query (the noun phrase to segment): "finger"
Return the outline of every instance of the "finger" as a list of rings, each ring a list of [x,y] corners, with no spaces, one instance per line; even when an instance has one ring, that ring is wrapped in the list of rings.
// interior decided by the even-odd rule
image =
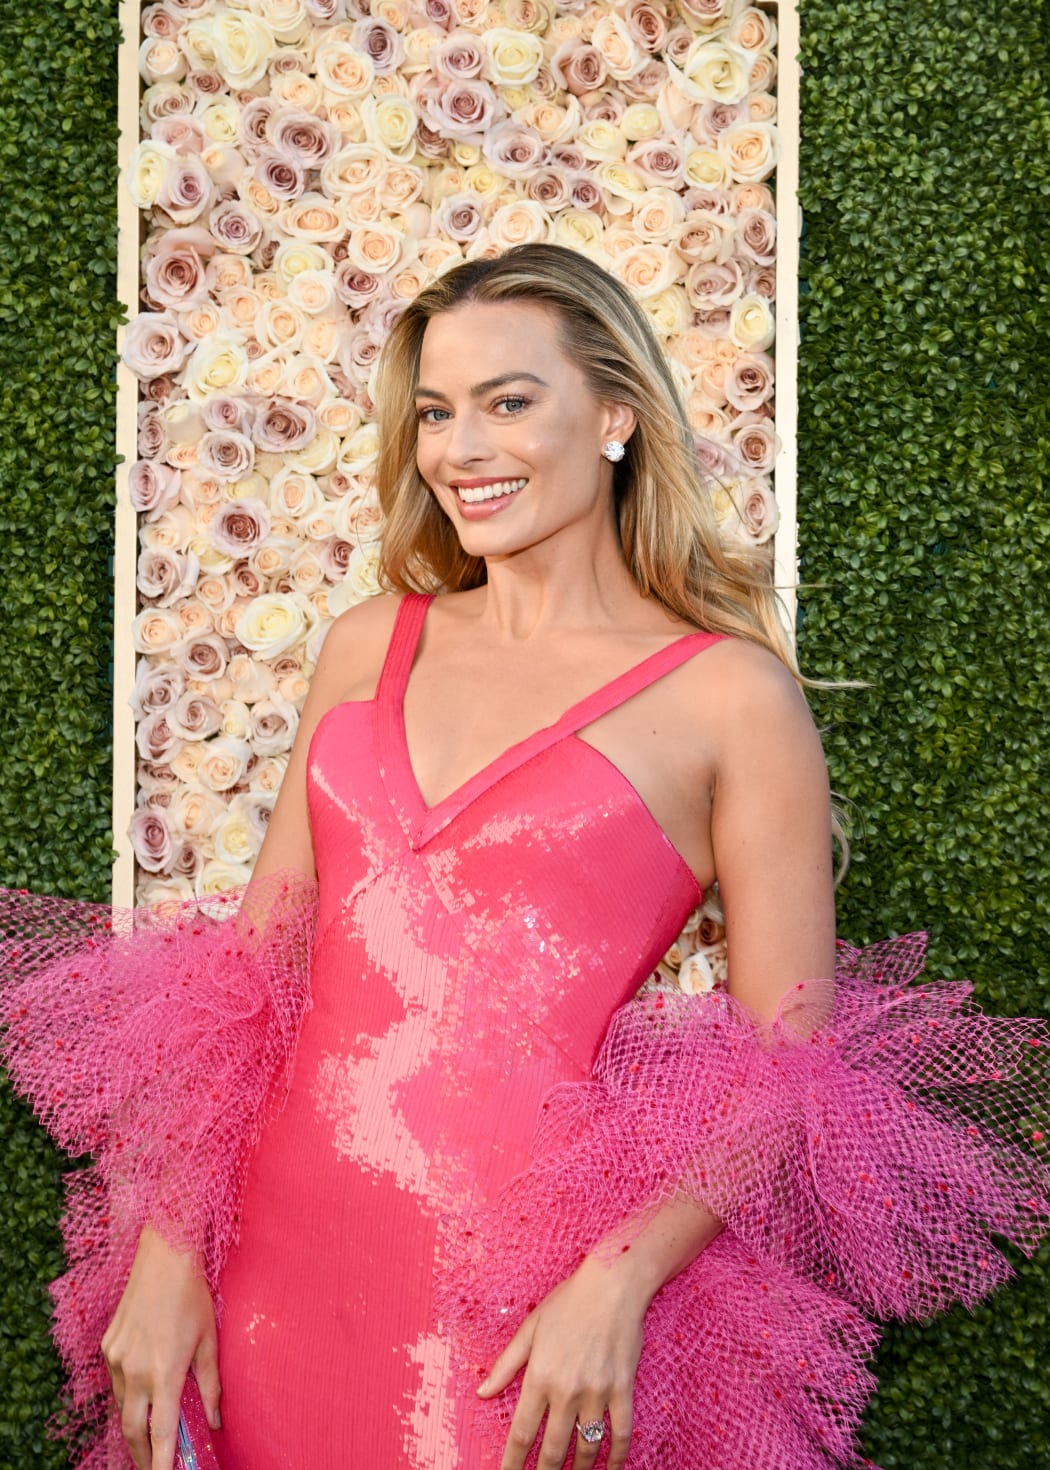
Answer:
[[[129,1452],[138,1470],[151,1470],[152,1456],[148,1426],[149,1402],[145,1392],[132,1389],[125,1392],[122,1399],[120,1415],[121,1432]]]
[[[538,1435],[547,1406],[543,1400],[523,1392],[513,1415],[499,1470],[521,1470]]]
[[[221,1416],[220,1409],[221,1387],[219,1375],[217,1338],[214,1329],[201,1340],[192,1365],[209,1426],[213,1429],[221,1429]]]
[[[571,1448],[576,1429],[576,1414],[571,1408],[555,1410],[553,1406],[549,1410],[546,1428],[537,1461],[537,1470],[562,1470],[566,1458]],[[585,1463],[589,1466],[593,1463],[593,1457]]]
[[[148,1470],[173,1470],[177,1442],[182,1381],[166,1386],[158,1392],[153,1404],[150,1420],[150,1434],[152,1457],[147,1463]]]
[[[623,1470],[628,1457],[633,1430],[633,1411],[632,1392],[620,1395],[614,1395],[610,1400],[609,1408],[610,1436],[610,1450],[607,1470]]]
[[[573,1431],[576,1437],[576,1447],[571,1470],[591,1470],[597,1459],[604,1441],[608,1439],[608,1429],[604,1415],[604,1405],[593,1404],[580,1409],[573,1425]],[[581,1428],[597,1423],[603,1428],[601,1438],[591,1441],[584,1438]]]
[[[531,1351],[533,1335],[533,1320],[530,1315],[524,1322],[498,1357],[486,1377],[476,1390],[479,1395],[486,1397],[503,1390],[527,1362]]]

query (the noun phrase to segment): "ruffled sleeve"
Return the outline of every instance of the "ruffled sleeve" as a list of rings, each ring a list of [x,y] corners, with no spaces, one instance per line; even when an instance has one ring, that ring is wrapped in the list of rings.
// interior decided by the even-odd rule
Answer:
[[[1031,1254],[1050,1224],[1050,1179],[1043,1130],[1049,1102],[1050,1035],[1044,1022],[987,1017],[972,1003],[970,986],[921,978],[924,936],[911,936],[859,951],[840,944],[835,981],[813,981],[789,992],[773,1025],[763,1025],[727,996],[644,991],[616,1014],[589,1082],[559,1084],[542,1103],[531,1166],[510,1183],[496,1207],[461,1226],[447,1221],[449,1275],[443,1308],[467,1378],[476,1382],[530,1309],[629,1219],[638,1227],[663,1201],[685,1194],[722,1219],[724,1233],[656,1296],[646,1320],[646,1343],[636,1381],[631,1470],[715,1461],[726,1470],[758,1465],[823,1466],[854,1463],[854,1432],[872,1383],[863,1363],[875,1340],[871,1317],[924,1317],[959,1300],[970,1306],[1010,1274],[1003,1239]],[[506,1432],[518,1383],[482,1410],[494,1443]]]
[[[108,1409],[108,1378],[98,1345],[126,1283],[140,1229],[149,1222],[175,1244],[198,1251],[213,1291],[236,1233],[238,1205],[252,1146],[285,1095],[300,1024],[308,1006],[310,957],[316,909],[316,883],[290,869],[218,897],[163,909],[126,910],[0,889],[0,1049],[15,1088],[25,1096],[59,1145],[72,1155],[91,1154],[91,1164],[68,1175],[64,1233],[69,1270],[54,1284],[55,1338],[66,1366],[76,1427],[103,1423]]]

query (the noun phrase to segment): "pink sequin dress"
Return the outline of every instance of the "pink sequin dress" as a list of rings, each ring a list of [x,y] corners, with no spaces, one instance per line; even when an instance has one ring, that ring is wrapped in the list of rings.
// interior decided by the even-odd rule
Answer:
[[[472,1391],[527,1313],[590,1253],[673,1197],[690,1197],[724,1221],[723,1233],[655,1296],[646,1315],[628,1470],[820,1470],[854,1465],[878,1317],[923,1318],[957,1300],[971,1306],[1010,1274],[1002,1241],[1033,1252],[1050,1224],[1046,1129],[1050,1038],[1045,1022],[983,1016],[967,984],[924,977],[922,935],[838,952],[835,974],[791,987],[774,1022],[762,1024],[726,994],[690,995],[643,986],[701,896],[691,872],[624,775],[584,737],[590,723],[717,640],[689,633],[501,755],[430,810],[420,796],[406,749],[402,700],[430,598],[404,597],[374,700],[338,704],[317,725],[307,784],[319,883],[287,870],[252,883],[245,894],[185,905],[166,915],[0,890],[0,1024],[9,1073],[62,1146],[95,1162],[70,1176],[64,1225],[69,1269],[55,1285],[55,1335],[68,1375],[73,1431],[95,1431],[80,1470],[129,1467],[99,1345],[125,1285],[143,1223],[199,1250],[219,1300],[224,1430],[213,1437],[224,1470],[496,1470],[522,1378],[485,1403]]]
[[[222,1276],[223,1461],[234,1470],[276,1470],[289,1462],[281,1446],[297,1445],[295,1464],[315,1470],[479,1470],[487,1464],[469,1403],[456,1390],[450,1349],[435,1308],[441,1217],[494,1199],[503,1184],[524,1167],[543,1096],[554,1083],[587,1077],[612,1014],[652,971],[700,897],[695,879],[625,777],[578,732],[717,639],[705,633],[687,635],[575,705],[556,723],[517,743],[430,810],[420,797],[406,748],[401,702],[430,598],[410,595],[402,601],[375,699],[338,704],[321,719],[309,753],[309,804],[320,890],[311,1010],[300,1037],[291,1097],[258,1148],[248,1178],[240,1240]]]

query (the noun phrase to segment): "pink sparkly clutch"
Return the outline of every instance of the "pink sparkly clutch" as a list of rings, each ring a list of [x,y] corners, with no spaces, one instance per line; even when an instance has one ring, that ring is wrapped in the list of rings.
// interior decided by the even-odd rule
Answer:
[[[181,1401],[175,1466],[175,1470],[222,1470],[214,1444],[213,1432],[208,1424],[202,1400],[195,1377],[190,1373],[187,1377]]]

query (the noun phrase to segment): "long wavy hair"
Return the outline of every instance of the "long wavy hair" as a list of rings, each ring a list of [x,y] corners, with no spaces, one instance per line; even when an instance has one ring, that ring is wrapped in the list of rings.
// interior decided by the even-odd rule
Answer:
[[[681,619],[701,629],[750,638],[773,652],[802,681],[774,589],[768,552],[729,553],[720,542],[711,502],[677,386],[647,319],[626,288],[586,256],[555,244],[530,244],[513,248],[498,257],[463,263],[421,292],[396,321],[381,355],[376,388],[380,446],[376,479],[384,519],[380,578],[389,591],[463,591],[485,582],[485,561],[464,552],[453,525],[416,469],[417,420],[414,403],[424,331],[431,318],[472,302],[525,302],[552,310],[560,324],[564,350],[580,368],[597,399],[629,405],[637,418],[622,461],[614,467],[614,494],[619,538],[627,566],[642,595],[655,597]]]

